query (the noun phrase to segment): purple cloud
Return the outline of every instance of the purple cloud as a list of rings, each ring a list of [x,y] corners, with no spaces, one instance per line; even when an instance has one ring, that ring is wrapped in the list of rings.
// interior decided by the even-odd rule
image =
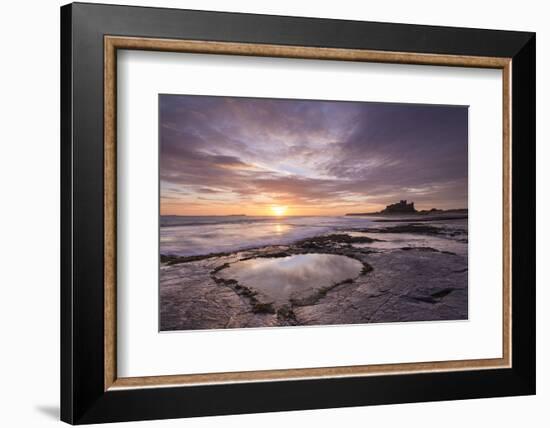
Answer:
[[[468,107],[404,104],[268,99],[175,95],[159,95],[161,206],[166,206],[164,213],[185,213],[185,207],[228,206],[262,206],[277,203],[291,204],[299,212],[307,207],[318,206],[320,211],[338,210],[342,213],[376,205],[381,206],[399,199],[412,199],[421,207],[459,208],[467,206],[468,144]]]

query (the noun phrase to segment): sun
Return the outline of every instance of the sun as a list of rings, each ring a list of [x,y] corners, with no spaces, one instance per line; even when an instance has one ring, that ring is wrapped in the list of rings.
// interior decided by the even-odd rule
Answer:
[[[287,210],[287,208],[286,206],[274,205],[275,206],[271,206],[271,210],[274,216],[284,216]]]

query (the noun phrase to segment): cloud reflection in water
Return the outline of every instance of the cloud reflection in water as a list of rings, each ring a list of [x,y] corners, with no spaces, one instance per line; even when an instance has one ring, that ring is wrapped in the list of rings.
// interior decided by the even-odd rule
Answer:
[[[273,302],[277,305],[284,305],[292,298],[300,298],[314,292],[318,289],[332,285],[348,279],[353,279],[359,276],[363,267],[362,263],[354,259],[345,256],[325,254],[301,254],[278,258],[259,258],[241,261],[234,264],[220,272],[220,276],[226,279],[234,279],[244,286],[260,292],[266,299]]]

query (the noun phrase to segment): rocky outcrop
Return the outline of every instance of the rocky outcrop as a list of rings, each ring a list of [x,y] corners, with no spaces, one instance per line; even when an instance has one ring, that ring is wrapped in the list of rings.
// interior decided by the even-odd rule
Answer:
[[[191,258],[162,258],[160,278],[160,330],[216,329],[300,325],[318,325],[467,319],[468,297],[467,227],[466,221],[455,221],[451,224],[423,225],[413,224],[385,224],[362,231],[369,236],[345,232],[306,239],[287,246],[272,246],[227,254],[223,253]],[[360,261],[364,267],[360,275],[318,290],[282,306],[264,300],[251,284],[244,285],[233,279],[220,275],[236,262],[258,258],[275,258],[308,253],[344,255]],[[416,241],[408,241],[408,247],[395,237],[419,236],[425,245],[414,247]],[[442,242],[452,244],[452,251],[448,251]]]

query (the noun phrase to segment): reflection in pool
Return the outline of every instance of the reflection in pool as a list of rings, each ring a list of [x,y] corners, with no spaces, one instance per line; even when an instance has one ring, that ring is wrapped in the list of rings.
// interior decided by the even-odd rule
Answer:
[[[291,298],[301,298],[310,294],[321,288],[330,286],[348,279],[353,279],[360,275],[363,267],[362,263],[357,260],[345,256],[325,254],[302,254],[276,258],[259,258],[240,261],[221,271],[217,274],[223,278],[237,280],[240,284],[258,292],[270,302],[274,302],[277,306],[287,304]]]

